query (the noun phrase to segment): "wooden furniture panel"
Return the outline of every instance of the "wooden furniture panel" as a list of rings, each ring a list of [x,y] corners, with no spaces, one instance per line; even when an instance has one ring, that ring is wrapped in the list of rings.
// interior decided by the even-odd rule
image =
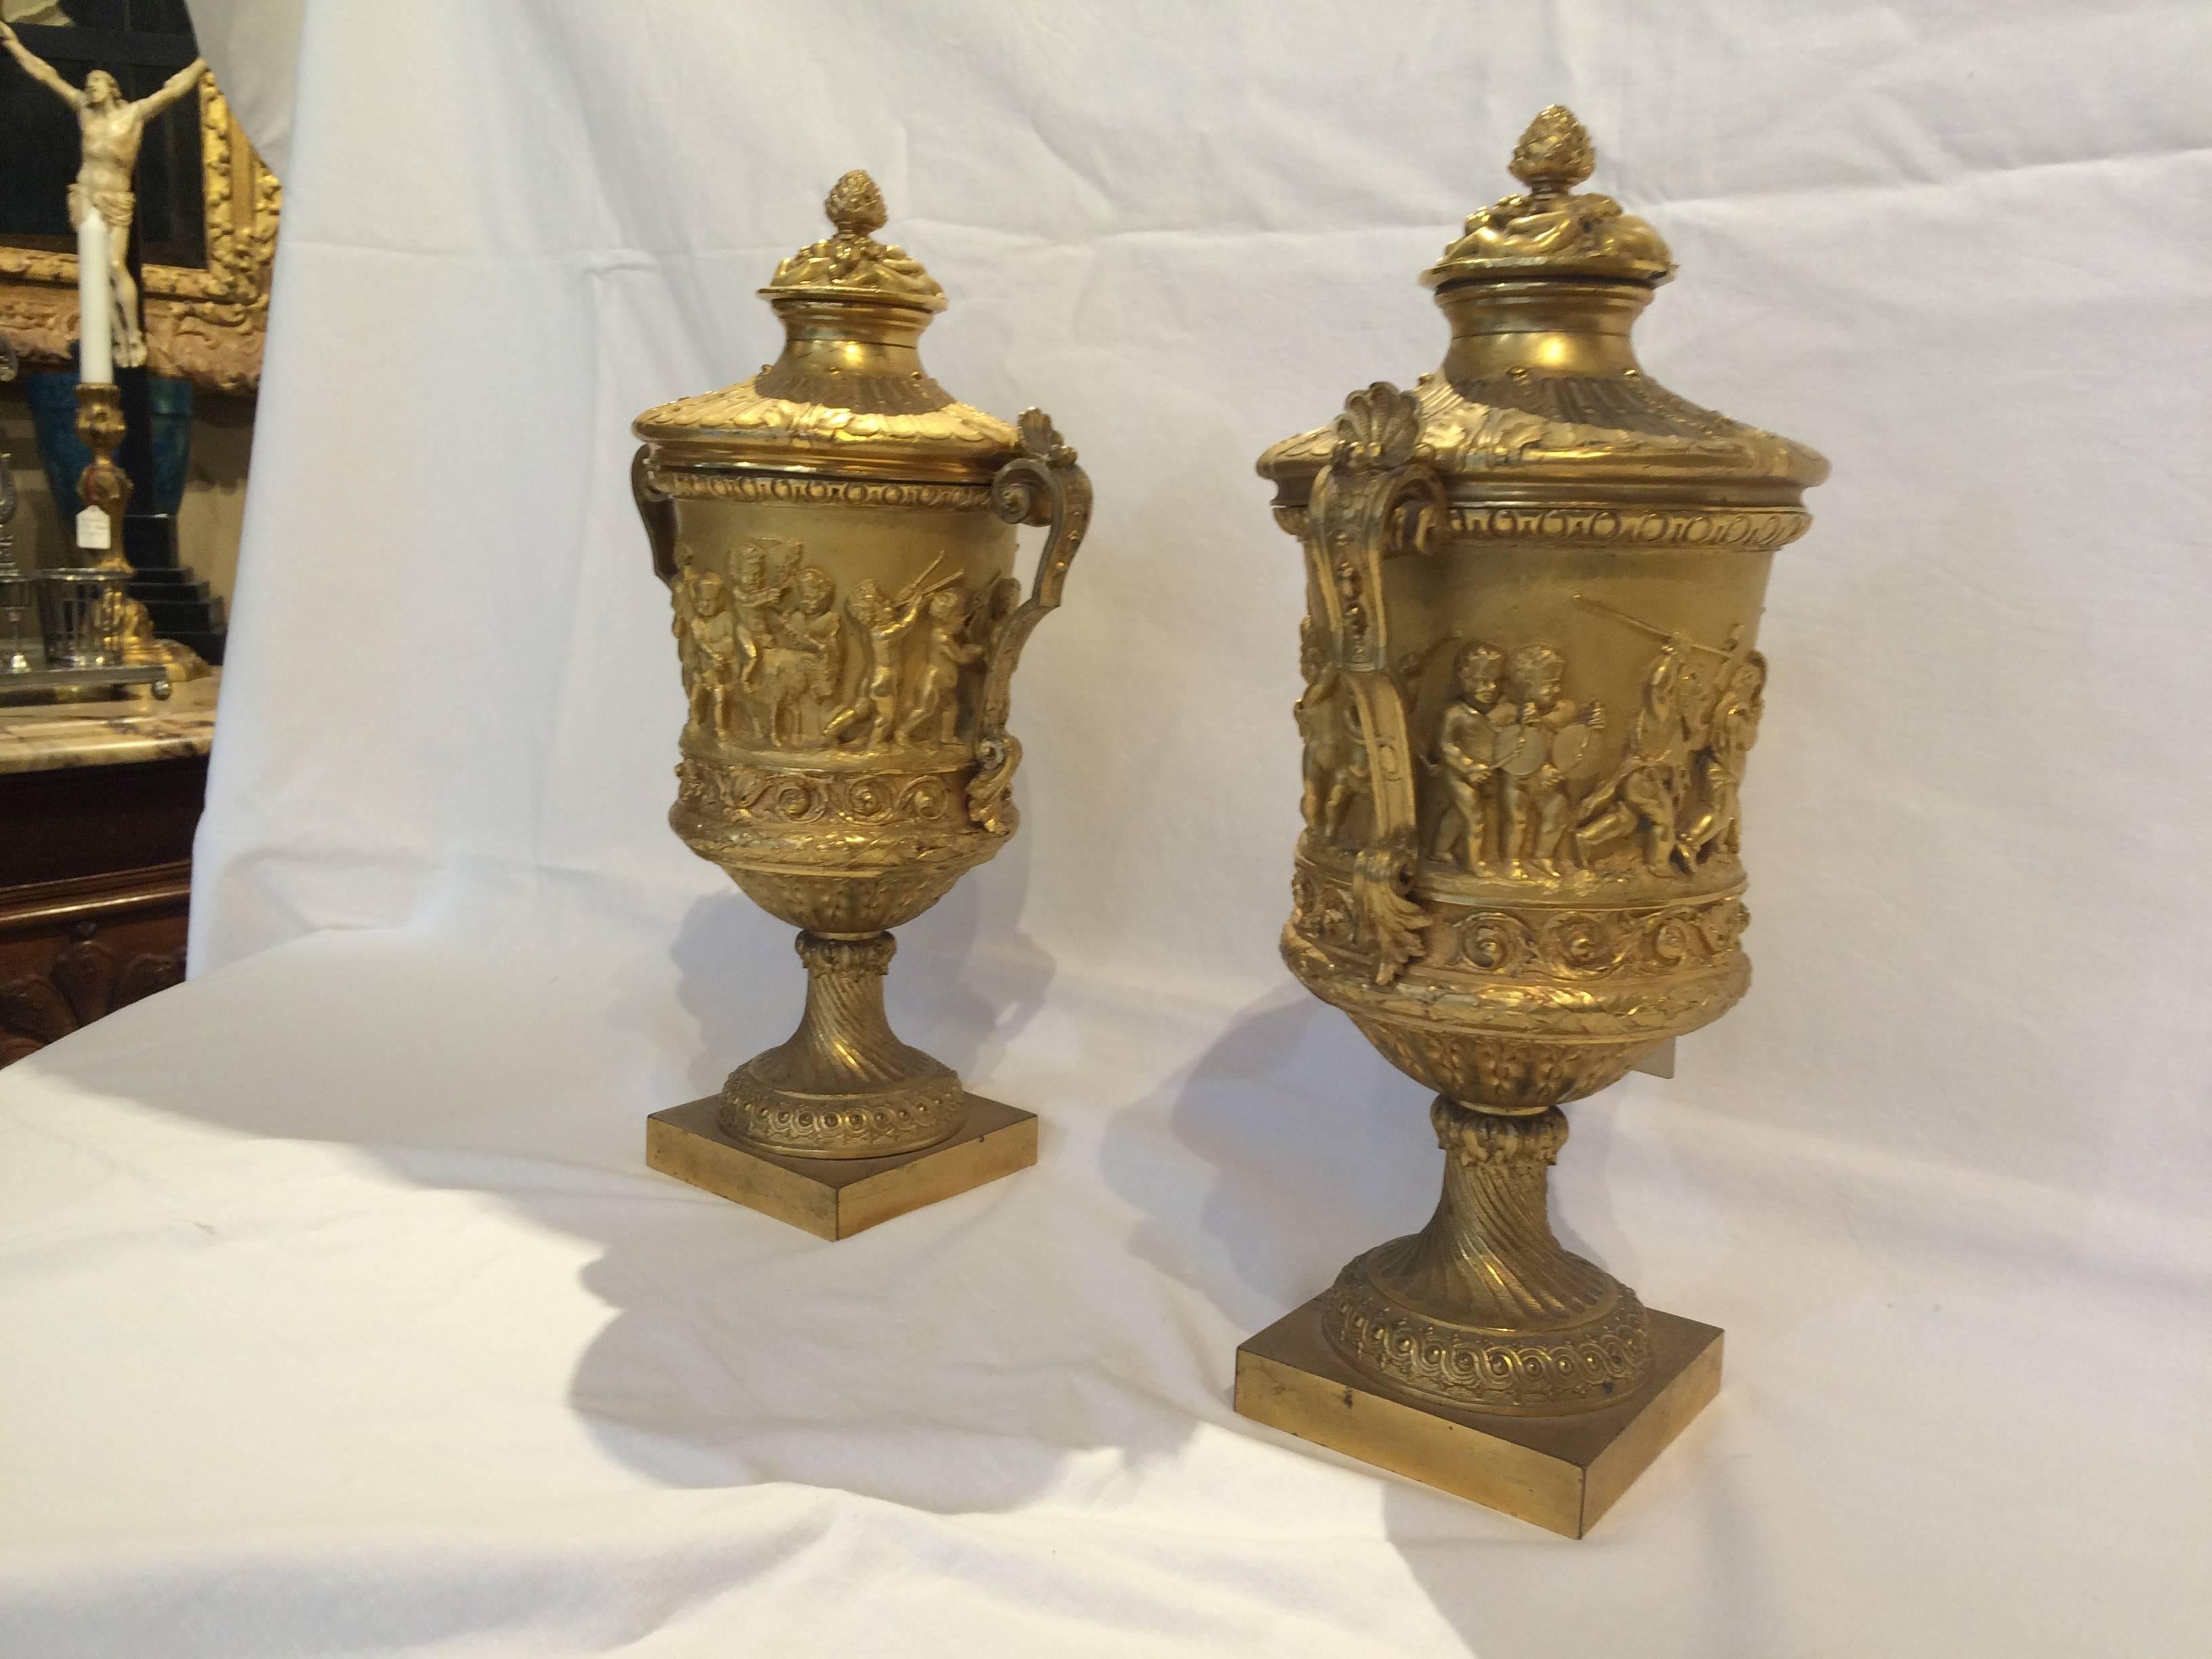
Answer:
[[[9,1064],[112,1011],[181,980],[187,924],[191,842],[204,796],[207,758],[196,757],[0,775],[0,1065]]]

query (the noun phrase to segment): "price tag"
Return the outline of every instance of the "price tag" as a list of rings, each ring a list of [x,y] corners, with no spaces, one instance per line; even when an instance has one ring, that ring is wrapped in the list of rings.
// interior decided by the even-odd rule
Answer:
[[[87,507],[78,514],[76,520],[76,544],[80,550],[108,550],[112,545],[112,527],[111,520],[106,512],[98,507]]]

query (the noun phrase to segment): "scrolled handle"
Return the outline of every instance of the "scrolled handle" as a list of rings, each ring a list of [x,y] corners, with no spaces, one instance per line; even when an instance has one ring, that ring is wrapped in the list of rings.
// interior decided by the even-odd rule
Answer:
[[[1389,557],[1431,552],[1447,521],[1448,500],[1424,441],[1417,397],[1380,381],[1350,396],[1335,425],[1336,442],[1310,495],[1305,537],[1310,590],[1331,661],[1356,709],[1370,773],[1370,831],[1353,865],[1353,904],[1376,952],[1376,983],[1387,986],[1420,951],[1429,918],[1409,895],[1417,848],[1419,778],[1408,716],[1417,688],[1400,683],[1391,656],[1391,618],[1384,602],[1383,566]]]
[[[635,454],[629,473],[633,497],[650,544],[653,573],[665,584],[672,585],[678,574],[674,500],[652,483],[648,448],[641,445]]]
[[[1066,445],[1042,410],[1024,410],[1018,423],[1020,453],[1000,467],[991,482],[994,510],[1007,522],[1048,526],[1048,533],[1027,599],[997,626],[989,643],[979,706],[976,744],[981,769],[969,788],[969,806],[973,821],[994,835],[1011,835],[1019,820],[1009,793],[1021,753],[1019,743],[1007,732],[1012,679],[1028,636],[1045,614],[1058,607],[1068,569],[1086,532],[1093,502],[1091,487],[1073,449]]]

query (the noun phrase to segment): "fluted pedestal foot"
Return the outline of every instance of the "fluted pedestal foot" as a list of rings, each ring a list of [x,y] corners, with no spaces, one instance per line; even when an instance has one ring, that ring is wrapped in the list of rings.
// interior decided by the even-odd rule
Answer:
[[[654,1169],[834,1240],[1036,1163],[1036,1125],[1034,1115],[967,1093],[952,1068],[898,1040],[887,1024],[882,984],[896,948],[890,933],[840,936],[802,930],[795,945],[809,976],[805,1012],[792,1037],[736,1067],[718,1095],[653,1115],[648,1120],[647,1162]]]
[[[1577,1537],[1714,1392],[1719,1376],[1720,1332],[1645,1309],[1627,1285],[1558,1243],[1548,1218],[1548,1172],[1568,1136],[1559,1109],[1499,1113],[1437,1096],[1431,1118],[1447,1161],[1440,1202],[1426,1228],[1355,1257],[1328,1291],[1239,1350],[1237,1409],[1291,1431]]]
[[[897,1039],[888,1025],[882,985],[896,946],[890,933],[848,937],[800,931],[794,944],[808,974],[806,1004],[799,1025],[789,1040],[746,1061],[730,1074],[720,1093],[720,1127],[733,1140],[783,1156],[828,1159],[876,1158],[920,1150],[952,1138],[961,1126],[968,1098],[953,1069]]]
[[[1651,1365],[1645,1312],[1632,1291],[1595,1264],[1563,1249],[1548,1218],[1548,1173],[1569,1133],[1565,1115],[1556,1107],[1531,1113],[1498,1114],[1437,1096],[1431,1108],[1431,1125],[1448,1158],[1438,1208],[1423,1231],[1376,1247],[1349,1263],[1327,1296],[1328,1338],[1344,1359],[1387,1388],[1448,1405],[1512,1414],[1551,1415],[1599,1409],[1627,1398],[1649,1383]]]

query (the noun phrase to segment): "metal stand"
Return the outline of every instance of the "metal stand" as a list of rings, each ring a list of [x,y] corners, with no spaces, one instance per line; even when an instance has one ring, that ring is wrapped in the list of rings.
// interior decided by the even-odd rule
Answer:
[[[0,699],[19,693],[64,694],[72,692],[147,686],[155,698],[167,700],[173,690],[167,664],[79,667],[52,667],[0,673]]]

